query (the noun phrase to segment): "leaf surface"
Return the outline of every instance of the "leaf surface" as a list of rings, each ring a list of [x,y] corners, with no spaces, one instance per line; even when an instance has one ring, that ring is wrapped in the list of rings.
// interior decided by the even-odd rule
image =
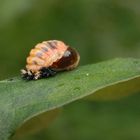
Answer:
[[[34,81],[30,81],[28,82],[23,80],[19,77],[11,79],[0,81],[0,140],[7,140],[11,135],[15,133],[16,129],[20,126],[25,122],[33,117],[42,113],[62,106],[76,100],[92,94],[92,96],[96,93],[95,95],[99,93],[97,92],[106,93],[106,88],[110,89],[109,88],[115,85],[125,84],[125,91],[130,90],[130,86],[132,83],[137,87],[131,88],[131,92],[140,92],[140,59],[127,58],[127,59],[118,58],[111,60],[79,67],[73,71],[65,72],[61,73],[56,76],[51,78]],[[119,90],[115,93],[111,88],[111,96],[121,93],[123,96],[123,93],[119,86],[117,86]],[[104,97],[107,95],[104,93]],[[120,87],[123,89],[123,86]]]

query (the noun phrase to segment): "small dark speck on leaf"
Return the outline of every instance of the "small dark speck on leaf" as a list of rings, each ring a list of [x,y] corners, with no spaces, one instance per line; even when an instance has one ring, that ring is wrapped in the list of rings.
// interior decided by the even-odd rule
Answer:
[[[60,87],[64,86],[64,83],[61,83],[57,86]]]
[[[75,79],[80,79],[80,77],[78,76],[76,77],[73,78]]]
[[[75,87],[74,90],[80,90],[80,87]]]
[[[6,81],[13,81],[15,79],[11,78]]]
[[[140,63],[139,62],[135,60],[134,63],[136,64]]]

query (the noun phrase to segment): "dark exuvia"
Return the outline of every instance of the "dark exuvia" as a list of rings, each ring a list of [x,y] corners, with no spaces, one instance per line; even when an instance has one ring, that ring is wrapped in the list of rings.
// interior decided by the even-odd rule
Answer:
[[[57,72],[53,70],[50,68],[43,68],[39,71],[39,75],[38,79],[45,78],[53,76],[55,76]],[[22,73],[22,78],[25,80],[36,80],[36,75],[31,71],[24,70],[27,72],[23,74]]]

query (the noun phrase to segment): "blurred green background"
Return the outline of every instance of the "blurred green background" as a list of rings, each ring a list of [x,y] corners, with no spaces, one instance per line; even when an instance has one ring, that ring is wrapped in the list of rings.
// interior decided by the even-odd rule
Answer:
[[[93,63],[116,57],[133,57],[138,58],[140,54],[140,4],[140,0],[116,0],[69,0],[16,0],[12,1],[6,0],[0,0],[0,63],[1,67],[0,72],[0,79],[8,78],[19,75],[19,70],[25,66],[25,60],[31,48],[33,48],[35,44],[44,40],[56,39],[61,40],[77,49],[80,53],[81,57],[80,65],[84,65],[89,63]],[[140,95],[135,95],[135,96],[113,102],[94,102],[82,101],[73,103],[65,107],[63,112],[52,125],[51,127],[33,136],[26,137],[27,140],[41,140],[45,139],[56,140],[60,140],[64,139],[71,140],[71,139],[76,140],[109,139],[107,140],[116,139],[128,140],[131,139],[140,139],[140,115],[139,108],[140,104],[138,99],[140,99]]]

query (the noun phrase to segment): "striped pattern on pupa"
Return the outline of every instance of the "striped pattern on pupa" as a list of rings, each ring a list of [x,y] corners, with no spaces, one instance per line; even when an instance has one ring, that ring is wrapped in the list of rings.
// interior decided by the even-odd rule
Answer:
[[[55,62],[60,59],[61,59],[68,47],[67,48],[67,44],[66,46],[62,41],[51,40],[49,41],[43,41],[43,42],[36,45],[34,49],[31,50],[29,56],[27,58],[27,62],[26,69],[30,69],[32,72],[36,72],[43,67],[48,67],[50,66]]]

